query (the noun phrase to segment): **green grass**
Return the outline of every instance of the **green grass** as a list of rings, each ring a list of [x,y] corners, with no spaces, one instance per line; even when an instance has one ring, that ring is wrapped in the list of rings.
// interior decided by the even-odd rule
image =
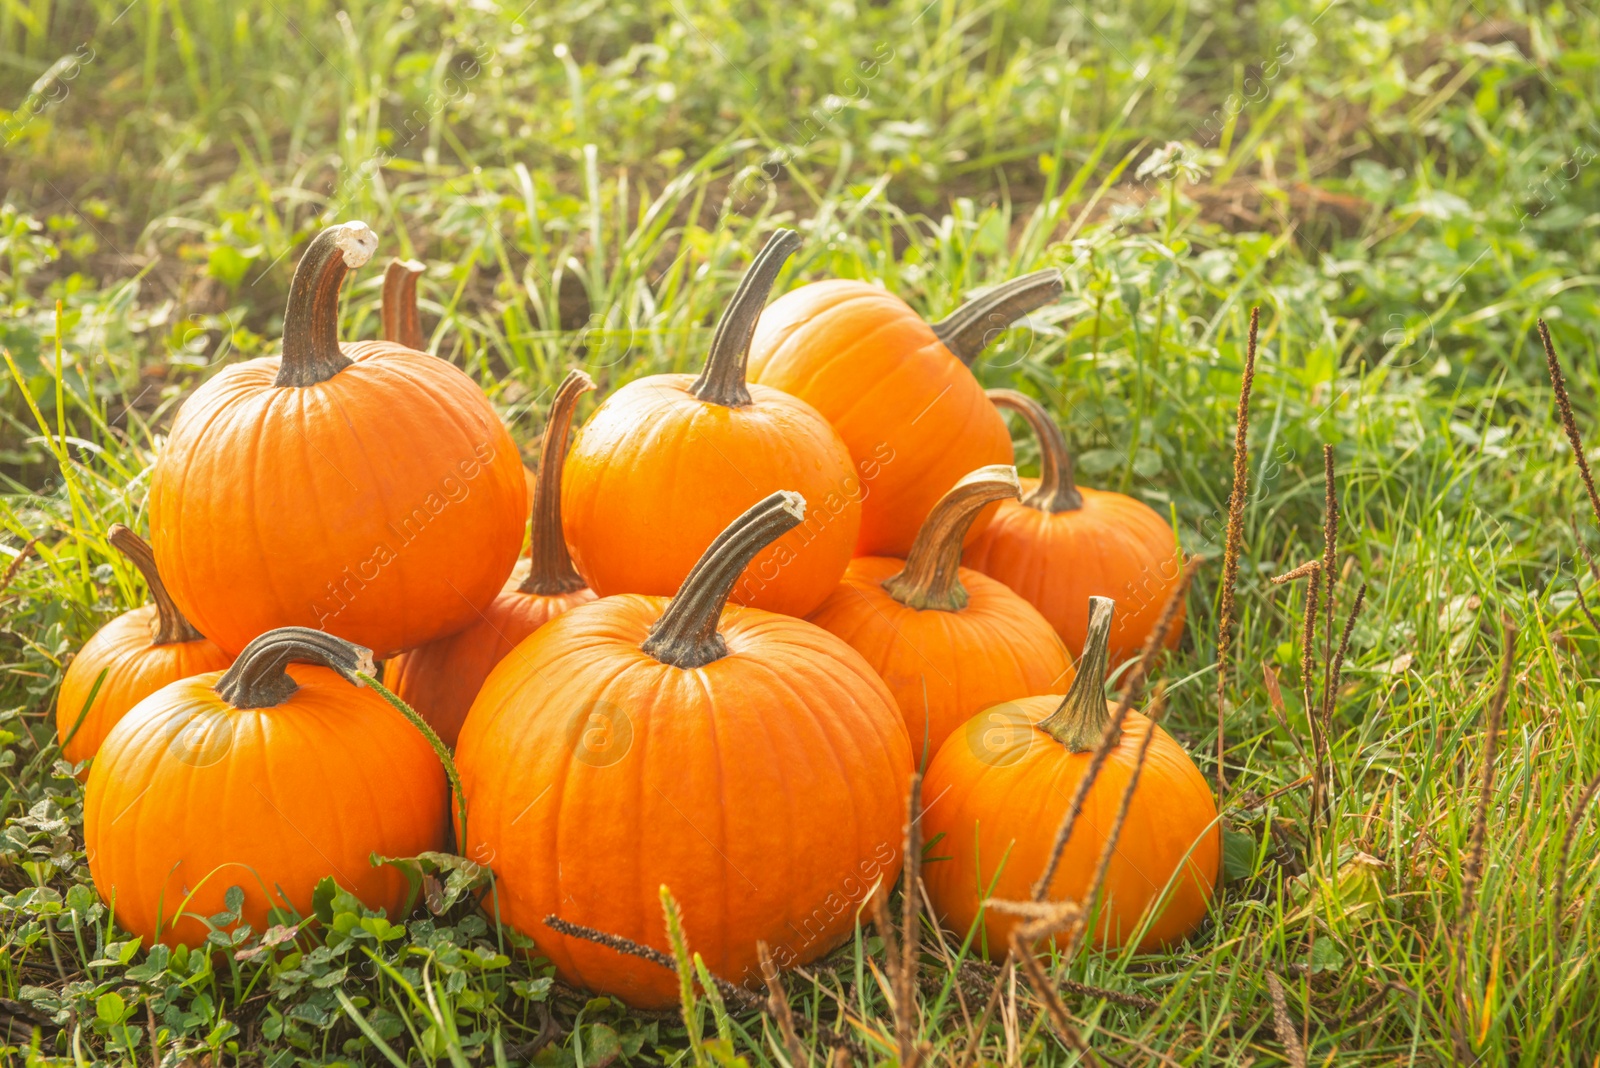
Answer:
[[[1186,642],[1163,663],[1171,729],[1214,776],[1216,619],[1243,339],[1250,307],[1262,308],[1234,665],[1226,704],[1228,879],[1205,929],[1172,952],[1052,960],[1069,984],[1065,1004],[1099,1056],[1133,1063],[1286,1064],[1296,1034],[1309,1064],[1452,1064],[1458,1028],[1482,1064],[1590,1064],[1600,1053],[1600,827],[1574,804],[1600,766],[1600,640],[1576,605],[1576,537],[1600,543],[1558,422],[1533,324],[1548,319],[1591,441],[1598,435],[1599,19],[1584,5],[1538,9],[1420,0],[1400,8],[1349,3],[1094,5],[1028,0],[823,0],[412,5],[170,0],[0,0],[0,338],[17,370],[0,376],[0,743],[0,1040],[75,1064],[214,1056],[212,1063],[785,1063],[772,1017],[702,999],[684,1016],[639,1014],[552,983],[524,941],[465,900],[477,874],[435,857],[439,912],[379,919],[345,897],[325,901],[323,933],[217,955],[151,953],[122,939],[90,886],[81,843],[81,791],[52,744],[54,690],[73,649],[144,592],[102,536],[113,521],[140,528],[150,461],[172,410],[219,363],[271,351],[296,250],[325,220],[363,218],[381,233],[381,253],[425,257],[424,316],[435,349],[480,377],[525,445],[538,440],[536,408],[571,364],[586,366],[603,386],[700,361],[713,317],[766,232],[783,223],[807,237],[778,286],[835,274],[879,280],[934,317],[975,287],[1045,264],[1063,268],[1068,296],[986,354],[978,375],[1043,396],[1064,420],[1086,484],[1126,489],[1173,516],[1187,549],[1212,557],[1191,593]],[[1367,582],[1329,732],[1337,785],[1326,825],[1310,824],[1299,639],[1304,589],[1266,579],[1321,553],[1322,444],[1334,445],[1341,511],[1339,621]],[[785,977],[801,1040],[821,1064],[834,1034],[873,1064],[897,1057],[880,940],[864,915],[864,933],[822,964]],[[925,929],[915,1030],[943,1063],[961,1063],[991,975],[963,958],[961,933]],[[1075,1061],[1026,982],[1010,983],[975,1055],[994,1062]],[[1475,906],[1462,922],[1462,875],[1478,803],[1503,617],[1519,628]],[[346,337],[375,335],[378,272],[365,270],[346,299]],[[1183,141],[1197,170],[1138,175],[1152,151]],[[1275,1025],[1271,976],[1285,991],[1286,1032]],[[1266,668],[1282,682],[1282,713],[1268,699]]]

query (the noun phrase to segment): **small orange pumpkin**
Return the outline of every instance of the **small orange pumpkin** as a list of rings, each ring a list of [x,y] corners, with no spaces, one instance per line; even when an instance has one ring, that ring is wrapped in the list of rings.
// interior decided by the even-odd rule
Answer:
[[[1089,631],[1076,678],[1066,696],[1036,696],[999,705],[977,715],[944,743],[926,773],[923,795],[940,799],[923,812],[924,833],[930,838],[941,835],[941,853],[951,859],[925,869],[929,898],[950,929],[965,934],[979,919],[982,899],[1027,900],[1049,861],[1057,831],[1110,718],[1104,688],[1114,603],[1096,596],[1089,607]],[[1050,899],[1082,901],[1143,745],[1149,748],[1106,876],[1096,938],[1103,947],[1119,947],[1141,929],[1140,950],[1164,948],[1192,933],[1206,914],[1220,866],[1220,833],[1216,807],[1206,780],[1172,736],[1138,712],[1128,711],[1120,737],[1090,789],[1049,888]],[[984,911],[979,949],[1003,956],[1016,916]]]
[[[992,502],[1018,496],[1016,469],[998,465],[978,469],[956,483],[928,515],[907,558],[859,557],[852,561],[840,586],[809,618],[846,641],[884,678],[899,705],[920,762],[934,753],[949,734],[978,711],[997,703],[1058,689],[1072,677],[1072,658],[1047,621],[1029,604],[999,582],[959,565],[962,538],[978,512]]]
[[[311,916],[316,882],[329,876],[368,905],[397,917],[407,898],[407,880],[398,870],[371,864],[372,854],[403,857],[443,848],[448,807],[445,773],[428,740],[374,692],[361,686],[356,673],[373,671],[369,652],[319,631],[284,627],[250,643],[226,673],[206,673],[173,683],[140,703],[109,733],[89,775],[84,800],[84,835],[94,884],[123,928],[154,943],[201,945],[209,932],[203,918],[224,911],[227,888],[239,885],[245,897],[239,918],[258,932],[268,926],[273,908]]]
[[[988,395],[995,405],[1021,414],[1039,441],[1041,470],[1039,479],[1024,479],[1021,502],[1004,502],[988,527],[964,552],[965,565],[1001,581],[1030,602],[1048,619],[1071,651],[1081,650],[1087,634],[1089,598],[1098,596],[1114,598],[1118,612],[1108,654],[1116,664],[1140,653],[1182,571],[1183,556],[1171,526],[1146,504],[1126,495],[1076,485],[1064,435],[1040,403],[1014,390],[990,390]],[[1181,603],[1165,644],[1175,648],[1182,638],[1185,607]]]
[[[175,606],[160,577],[150,546],[129,528],[117,523],[107,531],[107,540],[134,564],[146,580],[153,603],[121,614],[96,632],[73,659],[63,677],[57,700],[56,724],[64,758],[75,764],[94,756],[110,729],[141,700],[170,683],[203,672],[225,669],[233,658],[198,632]]]
[[[347,270],[367,262],[377,238],[363,223],[329,227],[314,239],[294,274],[285,317],[282,357],[258,358],[227,367],[190,396],[179,411],[151,478],[150,509],[155,556],[174,600],[202,632],[231,653],[274,627],[303,624],[326,630],[388,655],[464,628],[500,590],[520,554],[528,500],[519,456],[511,438],[477,384],[452,364],[391,342],[338,342],[338,292]]]
[[[979,466],[1012,462],[1010,435],[968,366],[1016,318],[1057,298],[1063,290],[1058,270],[1047,269],[998,285],[931,326],[897,296],[867,282],[837,279],[808,284],[783,295],[763,312],[752,342],[749,363],[751,381],[784,390],[814,406],[839,431],[856,465],[863,513],[856,555],[904,557],[933,506],[960,478]],[[968,537],[977,537],[993,509],[975,518]]]
[[[597,594],[637,593],[669,595],[681,586],[704,546],[750,506],[780,488],[798,491],[808,501],[808,521],[760,553],[730,595],[735,602],[801,617],[816,607],[840,580],[856,542],[861,508],[848,450],[828,422],[806,403],[768,386],[745,384],[745,362],[757,316],[779,270],[800,242],[794,231],[778,230],[756,257],[719,323],[701,376],[667,374],[640,378],[617,390],[597,409],[576,437],[562,483],[565,531],[578,571]]]
[[[385,665],[385,683],[425,719],[447,745],[454,745],[470,706],[493,667],[541,625],[570,608],[596,598],[574,569],[563,535],[560,507],[561,472],[567,453],[567,440],[578,397],[596,386],[586,373],[573,369],[558,388],[544,432],[541,468],[533,493],[530,558],[523,579],[514,574],[504,590],[483,611],[481,617],[461,631],[405,653]]]
[[[693,945],[712,972],[735,982],[760,981],[757,941],[767,941],[780,968],[815,960],[852,934],[858,910],[875,887],[893,885],[901,863],[900,844],[911,762],[909,741],[888,690],[868,665],[841,640],[802,620],[726,603],[729,592],[759,550],[801,522],[806,507],[798,494],[780,491],[751,508],[714,541],[673,599],[623,594],[578,606],[542,627],[491,673],[462,730],[456,756],[467,812],[466,855],[494,868],[499,916],[535,941],[563,980],[647,1008],[676,1004],[678,985],[670,970],[548,929],[548,915],[606,931],[666,952],[670,947],[657,893],[664,884],[677,896]]]

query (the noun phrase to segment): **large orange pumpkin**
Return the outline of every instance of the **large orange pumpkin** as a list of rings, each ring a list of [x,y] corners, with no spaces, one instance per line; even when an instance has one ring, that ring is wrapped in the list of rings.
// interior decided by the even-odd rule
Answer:
[[[809,619],[847,641],[885,679],[902,712],[919,761],[935,753],[948,734],[978,711],[996,703],[1059,689],[1072,677],[1072,658],[1047,621],[1029,604],[999,582],[959,565],[962,538],[978,512],[991,502],[1017,497],[1018,483],[1014,468],[997,465],[976,470],[956,483],[930,513],[906,559],[861,556],[852,561],[841,584]]]
[[[838,583],[855,545],[861,516],[849,452],[828,422],[805,402],[770,387],[745,384],[745,363],[756,318],[779,270],[800,242],[794,231],[778,230],[758,254],[720,320],[701,376],[670,374],[641,378],[616,391],[597,409],[576,437],[562,483],[565,530],[578,570],[597,594],[637,593],[669,595],[681,586],[704,547],[751,505],[782,488],[799,492],[808,504],[808,521],[760,553],[730,595],[734,602],[803,617]]]
[[[373,671],[368,651],[307,628],[283,628],[251,642],[227,673],[208,673],[175,682],[143,701],[111,731],[93,765],[84,794],[84,835],[93,880],[121,927],[153,943],[200,945],[209,931],[203,918],[224,911],[227,888],[238,885],[245,896],[239,919],[261,932],[274,908],[311,916],[313,889],[325,876],[395,919],[407,896],[407,880],[393,868],[372,866],[371,854],[405,857],[443,848],[448,807],[445,773],[428,740],[372,690],[361,687],[355,673]]]
[[[557,389],[544,433],[541,466],[533,496],[530,555],[526,572],[520,579],[515,573],[505,588],[483,611],[481,617],[463,630],[407,652],[385,665],[385,682],[423,717],[448,745],[454,745],[469,708],[492,668],[523,640],[550,619],[572,607],[596,598],[573,567],[563,535],[560,507],[561,476],[573,414],[579,396],[596,387],[587,374],[574,369]]]
[[[367,262],[377,238],[363,223],[331,226],[314,239],[296,271],[287,305],[282,357],[259,358],[226,368],[187,399],[157,460],[149,496],[155,556],[174,600],[199,629],[223,648],[235,653],[256,636],[281,625],[310,625],[375,649],[382,658],[465,627],[495,597],[517,561],[527,509],[527,494],[516,446],[477,385],[450,363],[390,342],[338,342],[337,317],[339,287],[348,269]]]
[[[1024,480],[1021,502],[1003,502],[989,526],[964,552],[965,565],[1001,581],[1038,608],[1072,651],[1081,650],[1087,634],[1089,597],[1111,597],[1118,607],[1108,655],[1116,664],[1140,653],[1182,571],[1183,557],[1171,526],[1146,504],[1126,495],[1076,485],[1064,435],[1040,403],[1014,390],[990,390],[988,395],[997,406],[1015,411],[1026,421],[1039,441],[1041,478]],[[1166,644],[1175,648],[1183,634],[1184,607],[1180,604]]]
[[[138,702],[171,682],[200,673],[227,668],[233,658],[204,637],[183,616],[166,591],[149,545],[129,528],[118,523],[107,531],[107,540],[135,565],[147,582],[153,603],[121,614],[95,633],[72,660],[62,679],[57,701],[56,724],[64,758],[75,764],[95,755],[108,732]]]
[[[740,574],[763,547],[801,522],[805,506],[798,494],[780,491],[752,507],[713,542],[673,599],[625,594],[576,607],[542,627],[492,672],[463,726],[456,756],[467,809],[467,855],[495,870],[498,916],[535,940],[563,980],[647,1008],[677,1003],[677,980],[668,969],[553,931],[542,922],[551,914],[670,952],[657,890],[666,884],[679,901],[692,945],[713,972],[734,982],[760,981],[756,942],[765,940],[781,968],[815,960],[852,934],[858,911],[874,888],[896,881],[911,759],[908,738],[886,687],[867,664],[837,638],[802,620],[725,603]]]
[[[982,899],[1027,900],[1046,869],[1058,829],[1110,718],[1104,687],[1114,602],[1097,596],[1089,610],[1089,632],[1076,679],[1066,696],[1036,696],[988,708],[946,740],[926,773],[923,796],[940,799],[924,811],[923,834],[940,838],[941,862],[925,868],[929,898],[950,928],[964,935],[979,918]],[[1095,938],[1102,946],[1119,947],[1141,929],[1140,949],[1167,947],[1192,932],[1205,917],[1220,867],[1220,832],[1215,804],[1205,779],[1175,739],[1145,716],[1129,710],[1120,737],[1088,793],[1047,893],[1051,899],[1082,901],[1148,734],[1148,750],[1123,828],[1108,866]],[[986,911],[977,945],[990,954],[1004,955],[1016,916]]]
[[[752,343],[749,364],[750,381],[784,390],[816,407],[839,431],[856,464],[863,509],[857,555],[905,556],[931,507],[963,476],[979,466],[1012,462],[1010,435],[968,366],[1016,318],[1055,299],[1063,292],[1059,272],[1049,268],[997,286],[930,326],[901,299],[879,287],[860,281],[828,279],[787,292],[763,312]],[[976,518],[968,535],[975,537],[986,524],[992,509]]]

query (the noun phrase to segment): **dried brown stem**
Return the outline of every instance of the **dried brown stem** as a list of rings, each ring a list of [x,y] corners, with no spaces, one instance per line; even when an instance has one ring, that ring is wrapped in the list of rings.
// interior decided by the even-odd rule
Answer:
[[[1560,849],[1558,864],[1556,870],[1552,920],[1555,931],[1559,933],[1565,907],[1565,895],[1567,872],[1572,848],[1586,812],[1600,788],[1600,774],[1596,774],[1588,783],[1571,811]]]
[[[1322,560],[1324,625],[1323,643],[1324,677],[1320,712],[1325,740],[1331,738],[1332,688],[1335,595],[1338,577],[1336,556],[1340,522],[1333,448],[1331,444],[1323,444],[1325,479],[1324,552]]]
[[[793,1068],[805,1068],[811,1061],[796,1032],[794,1018],[780,974],[766,941],[757,941],[757,947],[761,973],[768,990],[768,1011],[776,1023],[783,1047]]]
[[[1269,582],[1274,585],[1283,585],[1296,580],[1307,577],[1315,573],[1322,567],[1321,559],[1314,559],[1303,563],[1286,573],[1269,578]]]
[[[1053,1027],[1067,1046],[1077,1052],[1091,1065],[1101,1065],[1101,1059],[1083,1038],[1072,1021],[1031,946],[1024,945],[1020,930],[1014,929],[1010,937],[1010,950],[1012,957],[1020,962]]]
[[[620,936],[563,920],[552,914],[544,918],[544,925],[561,934],[602,945],[619,953],[636,957],[677,973],[677,964],[670,955]],[[725,1001],[736,1004],[742,1011],[760,1008],[760,999],[743,988],[713,974],[713,982]]]
[[[1286,994],[1281,982],[1275,973],[1267,970],[1265,976],[1273,1011],[1274,1030],[1285,1051],[1286,1059],[1293,1068],[1306,1068],[1306,1055],[1288,1010]]]
[[[1248,449],[1249,405],[1255,370],[1258,340],[1259,307],[1251,310],[1246,359],[1236,417],[1233,482],[1230,495],[1224,555],[1224,569],[1217,644],[1217,715],[1216,778],[1219,797],[1225,792],[1227,784],[1225,769],[1226,735],[1225,695],[1229,669],[1239,556],[1242,544],[1244,511],[1248,489]]]
[[[1596,519],[1600,522],[1600,500],[1586,456],[1581,436],[1575,419],[1559,359],[1556,354],[1547,325],[1542,318],[1538,320],[1538,329],[1547,360],[1547,368],[1555,394],[1559,414],[1583,481]]]

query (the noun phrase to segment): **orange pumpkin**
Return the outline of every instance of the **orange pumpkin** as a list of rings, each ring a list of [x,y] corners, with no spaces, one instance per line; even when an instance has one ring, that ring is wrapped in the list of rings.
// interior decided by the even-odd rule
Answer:
[[[232,653],[269,628],[299,624],[313,626],[375,649],[384,657],[464,628],[499,593],[520,552],[528,498],[515,445],[476,383],[448,362],[387,341],[341,344],[337,338],[338,293],[347,270],[367,262],[377,240],[361,222],[332,226],[314,239],[295,273],[286,310],[282,357],[258,358],[228,367],[188,397],[155,464],[149,502],[155,555],[174,601],[204,634]]]
[[[973,472],[956,483],[931,511],[906,559],[861,556],[852,561],[842,582],[809,619],[847,641],[884,678],[902,711],[920,765],[958,726],[980,710],[1000,702],[1060,689],[1072,676],[1072,658],[1046,620],[1035,609],[1001,583],[959,565],[962,537],[980,510],[993,501],[1017,497],[1018,483],[1014,468],[993,465]]]
[[[817,959],[852,934],[858,911],[873,888],[896,880],[911,760],[909,742],[888,690],[864,661],[835,637],[802,620],[725,603],[739,576],[763,547],[800,523],[806,506],[798,494],[780,491],[752,507],[713,542],[673,599],[626,594],[575,607],[541,628],[492,672],[463,726],[456,756],[467,812],[466,856],[493,866],[500,918],[533,939],[564,981],[653,1009],[677,1003],[677,982],[670,970],[549,929],[543,922],[551,914],[670,952],[657,889],[665,884],[678,899],[693,947],[714,973],[735,982],[760,981],[756,943],[765,940],[781,968]]]
[[[1014,390],[990,390],[988,395],[996,405],[1020,413],[1039,440],[1041,478],[1024,480],[1021,502],[1003,502],[991,523],[965,551],[963,563],[1006,584],[1041,611],[1072,651],[1081,650],[1087,634],[1089,597],[1098,596],[1114,599],[1118,611],[1108,653],[1115,664],[1140,653],[1182,571],[1183,556],[1171,526],[1146,504],[1126,495],[1076,485],[1064,435],[1040,403]],[[1175,648],[1183,636],[1184,608],[1181,604],[1165,644]]]
[[[122,613],[95,633],[68,665],[58,695],[55,720],[64,758],[75,764],[95,755],[109,730],[140,701],[169,683],[200,673],[227,668],[233,658],[196,631],[171,600],[157,570],[150,546],[129,528],[117,523],[107,533],[108,541],[133,563],[147,581],[153,603]]]
[[[459,632],[407,652],[385,665],[385,682],[430,724],[447,745],[454,745],[469,708],[492,668],[523,640],[550,619],[572,607],[596,598],[574,569],[563,535],[560,507],[560,484],[570,427],[578,397],[596,387],[586,373],[572,370],[557,390],[544,433],[542,461],[533,496],[530,557],[524,578],[514,574],[504,590],[484,609],[480,618]]]
[[[924,796],[940,799],[924,810],[923,830],[930,839],[941,834],[940,852],[951,859],[926,868],[928,897],[950,928],[965,935],[980,918],[981,899],[1026,900],[1045,871],[1059,827],[1110,718],[1104,688],[1114,604],[1097,596],[1089,607],[1089,632],[1076,679],[1066,696],[1037,696],[998,705],[976,716],[945,742],[924,776]],[[1102,946],[1119,947],[1138,932],[1141,951],[1169,946],[1191,933],[1205,917],[1220,867],[1220,832],[1216,808],[1206,780],[1173,737],[1140,713],[1129,710],[1120,737],[1090,789],[1049,888],[1050,899],[1080,901],[1088,891],[1100,855],[1148,735],[1148,750],[1123,828],[1108,866],[1095,936]],[[1004,956],[1017,916],[984,911],[978,947]]]
[[[284,627],[250,643],[227,673],[206,673],[173,683],[140,703],[108,735],[89,775],[84,800],[84,834],[93,882],[123,928],[154,943],[201,945],[209,932],[203,918],[224,911],[227,888],[238,885],[244,895],[240,919],[259,932],[269,925],[273,908],[311,916],[313,889],[324,876],[396,919],[407,898],[407,880],[393,868],[372,866],[371,854],[405,857],[443,848],[448,807],[445,773],[428,740],[372,690],[361,687],[355,673],[373,671],[369,652],[322,632]]]
[[[755,322],[776,275],[800,241],[793,231],[779,230],[752,264],[721,319],[700,377],[671,374],[640,378],[611,394],[576,437],[562,483],[565,530],[578,570],[597,594],[637,593],[667,595],[679,588],[705,546],[746,509],[778,489],[793,489],[808,501],[808,521],[759,554],[730,596],[735,602],[801,617],[816,607],[840,579],[856,544],[861,507],[848,450],[828,422],[806,403],[776,389],[745,383],[745,362]]]
[[[1063,290],[1059,273],[1050,268],[1007,282],[966,303],[945,319],[930,326],[900,298],[870,283],[847,280],[820,281],[788,292],[764,311],[752,342],[749,364],[750,381],[787,391],[812,405],[832,423],[848,447],[857,469],[863,509],[857,555],[904,557],[934,504],[963,476],[979,466],[1012,462],[1010,435],[968,366],[1016,318],[1057,298]],[[968,535],[974,538],[987,523],[991,509],[974,520]]]
[[[382,334],[385,339],[419,351],[425,351],[426,340],[423,335],[417,298],[417,281],[427,268],[419,261],[394,258],[386,269],[381,298],[381,316]],[[528,493],[531,499],[535,491],[535,473],[524,464],[524,474]]]

